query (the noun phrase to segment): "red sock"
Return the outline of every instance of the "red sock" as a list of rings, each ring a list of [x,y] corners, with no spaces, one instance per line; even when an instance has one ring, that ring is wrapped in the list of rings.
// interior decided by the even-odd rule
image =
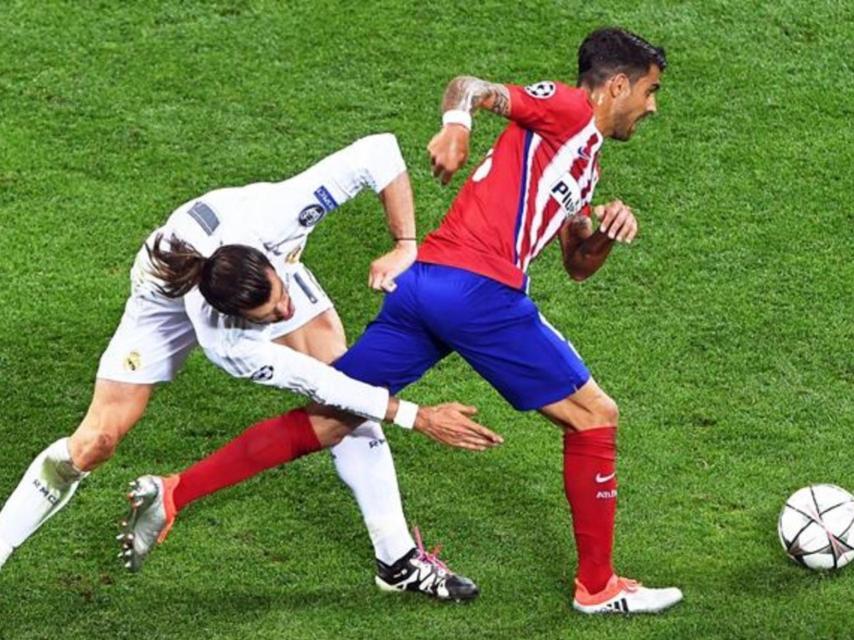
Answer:
[[[616,446],[616,427],[603,427],[589,430],[564,433],[564,483],[566,495],[571,507],[574,533],[578,555],[578,579],[592,595],[601,591],[613,574],[612,555],[617,489],[615,474]]]
[[[174,492],[174,503],[177,511],[195,500],[247,479],[269,468],[274,467],[323,448],[316,436],[306,413],[303,409],[298,409],[255,424],[217,451],[180,473],[180,480]]]

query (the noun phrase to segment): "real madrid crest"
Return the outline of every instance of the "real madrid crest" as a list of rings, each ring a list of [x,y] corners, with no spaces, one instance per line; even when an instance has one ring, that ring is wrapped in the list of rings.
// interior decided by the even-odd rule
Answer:
[[[141,365],[141,356],[138,351],[134,350],[129,353],[124,360],[124,368],[129,371],[135,371],[139,369]]]

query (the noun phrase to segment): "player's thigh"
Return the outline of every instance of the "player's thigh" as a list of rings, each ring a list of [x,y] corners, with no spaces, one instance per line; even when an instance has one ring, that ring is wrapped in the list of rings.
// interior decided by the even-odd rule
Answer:
[[[86,414],[70,441],[73,461],[83,468],[89,468],[109,458],[117,445],[142,416],[155,383],[172,380],[196,344],[195,333],[181,301],[168,298],[137,283],[126,304],[120,323],[100,359],[92,401]]]
[[[280,269],[283,275],[286,274],[289,282],[289,291],[294,307],[294,315],[288,320],[272,324],[268,331],[269,337],[276,342],[325,362],[331,362],[346,351],[346,340],[343,325],[330,299],[311,272],[301,262]]]
[[[544,319],[531,300],[521,292],[504,300],[505,304],[485,303],[479,314],[473,315],[446,337],[453,348],[517,410],[526,411],[549,405],[571,395],[588,382],[590,375],[581,357],[572,345]]]
[[[119,443],[143,415],[154,388],[154,384],[137,384],[97,379],[92,400],[85,416],[70,438],[69,447],[73,462],[79,469],[88,470],[110,458]]]
[[[343,326],[339,317],[334,308],[330,308],[311,320],[306,324],[291,332],[273,339],[275,342],[306,354],[325,363],[330,363],[342,355],[346,350],[346,341]]]
[[[583,386],[567,397],[547,405],[540,407],[539,411],[548,419],[561,428],[579,431],[609,426],[617,426],[619,418],[619,412],[616,404],[601,388],[594,379],[590,378]]]
[[[398,277],[395,291],[385,294],[383,305],[376,319],[370,323],[362,335],[333,366],[350,377],[373,385],[387,388],[394,394],[417,380],[429,369],[450,352],[449,347],[433,335],[423,323],[416,297],[416,282],[413,268]]]

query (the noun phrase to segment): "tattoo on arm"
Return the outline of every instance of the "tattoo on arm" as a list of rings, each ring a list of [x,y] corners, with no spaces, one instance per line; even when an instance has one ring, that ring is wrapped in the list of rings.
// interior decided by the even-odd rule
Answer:
[[[473,114],[479,108],[484,108],[506,117],[510,115],[510,98],[508,90],[504,85],[489,82],[470,76],[460,76],[451,81],[446,90],[443,99],[442,108],[443,112],[454,109],[467,111]]]

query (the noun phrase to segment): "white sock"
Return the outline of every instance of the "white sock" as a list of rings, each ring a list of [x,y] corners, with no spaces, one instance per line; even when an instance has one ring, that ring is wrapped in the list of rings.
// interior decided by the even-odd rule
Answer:
[[[7,501],[0,512],[0,567],[14,550],[27,539],[46,521],[61,509],[75,492],[80,481],[88,474],[79,470],[73,465],[68,448],[68,438],[64,438],[51,445],[36,457]]]
[[[387,564],[392,564],[416,546],[409,532],[403,511],[393,459],[381,427],[378,423],[369,421],[362,424],[340,443],[331,449],[332,454],[339,477],[351,488],[357,500],[374,547],[376,558]]]
[[[2,567],[11,555],[14,549],[1,540],[0,541],[0,569]]]

